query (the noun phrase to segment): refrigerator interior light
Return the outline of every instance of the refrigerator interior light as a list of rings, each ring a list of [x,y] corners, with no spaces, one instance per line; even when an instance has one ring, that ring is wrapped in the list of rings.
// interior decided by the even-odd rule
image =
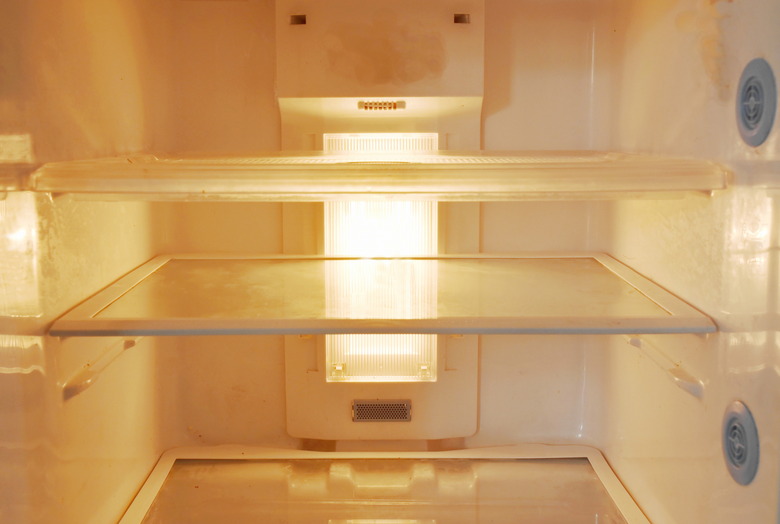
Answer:
[[[369,257],[414,257],[435,256],[438,248],[438,203],[431,201],[339,201],[325,203],[325,256]],[[436,262],[431,260],[409,260],[402,263],[369,263],[365,260],[351,260],[328,266],[326,295],[328,316],[336,318],[396,319],[427,318],[435,315],[437,307]],[[328,382],[428,382],[436,380],[437,335],[421,334],[376,335],[346,334],[326,336],[326,376]],[[327,135],[324,140],[328,153],[353,154],[362,158],[369,155],[416,153],[436,149],[436,134],[383,133],[379,134],[349,134]]]
[[[391,160],[403,161],[405,157],[408,158],[420,154],[432,153],[438,150],[438,133],[324,133],[323,138],[323,149],[327,154],[352,156],[359,160],[382,161],[384,155],[392,155]]]

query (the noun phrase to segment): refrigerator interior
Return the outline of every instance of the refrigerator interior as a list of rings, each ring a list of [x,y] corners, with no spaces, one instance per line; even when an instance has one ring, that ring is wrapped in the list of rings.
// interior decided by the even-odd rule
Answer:
[[[383,453],[424,461],[433,456],[479,458],[479,451],[517,446],[576,446],[596,451],[647,519],[654,524],[780,523],[780,249],[780,146],[776,129],[757,147],[743,142],[735,118],[738,83],[744,67],[757,56],[780,68],[780,4],[771,1],[651,0],[484,0],[484,85],[477,133],[449,136],[444,145],[472,144],[486,151],[606,151],[710,162],[728,171],[726,188],[656,191],[653,183],[592,196],[581,188],[520,198],[455,199],[438,204],[440,255],[478,254],[521,258],[563,253],[607,255],[712,320],[713,332],[656,333],[570,332],[442,332],[447,345],[470,344],[469,389],[452,388],[474,419],[473,429],[441,430],[437,421],[422,438],[333,438],[310,429],[290,432],[286,346],[314,344],[305,331],[189,334],[86,335],[51,332],[54,321],[116,281],[159,256],[230,258],[322,255],[321,203],[259,199],[155,198],[36,189],[30,181],[70,183],[69,174],[45,179],[59,164],[111,157],[147,159],[204,152],[229,158],[286,148],[277,84],[277,3],[270,0],[33,0],[0,6],[0,247],[0,522],[118,523],[164,453],[184,448],[182,457],[211,458],[245,452],[289,461],[306,455],[356,461]],[[735,400],[747,405],[758,427],[760,450],[756,476],[745,486],[731,478],[722,449],[724,415]]]

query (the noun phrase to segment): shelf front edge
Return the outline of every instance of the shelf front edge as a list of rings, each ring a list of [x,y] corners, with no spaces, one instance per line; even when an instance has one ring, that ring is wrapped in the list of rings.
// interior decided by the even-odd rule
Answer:
[[[51,163],[43,166],[32,175],[30,187],[36,191],[100,197],[172,200],[206,200],[311,201],[361,197],[376,198],[420,198],[444,200],[502,200],[547,199],[562,195],[572,198],[607,198],[623,195],[660,194],[682,192],[708,192],[726,188],[730,172],[726,168],[709,161],[611,153],[602,153],[603,161],[570,154],[561,154],[552,161],[529,156],[526,161],[500,163],[468,162],[445,164],[409,163],[370,163],[350,162],[323,164],[306,164],[240,163],[237,159],[180,161],[117,159]]]
[[[717,331],[715,326],[706,316],[685,318],[671,317],[661,320],[657,318],[603,319],[560,317],[487,318],[471,319],[455,318],[395,320],[377,319],[193,319],[159,319],[149,320],[127,319],[105,319],[69,320],[65,318],[56,321],[50,330],[50,335],[63,337],[84,336],[135,336],[240,335],[313,335],[336,334],[440,334],[444,335],[475,334],[621,334],[629,335],[648,334],[677,334],[684,333],[703,334]]]

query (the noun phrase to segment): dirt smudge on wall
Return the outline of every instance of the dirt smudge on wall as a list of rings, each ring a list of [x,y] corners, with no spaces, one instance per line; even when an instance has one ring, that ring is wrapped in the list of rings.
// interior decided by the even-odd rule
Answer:
[[[379,16],[364,24],[344,24],[336,26],[328,33],[325,43],[328,60],[332,71],[338,75],[349,79],[353,79],[364,85],[403,85],[440,77],[445,69],[447,60],[442,35],[422,28],[402,25],[399,21]]]
[[[729,97],[729,84],[723,73],[725,53],[724,48],[722,23],[725,16],[719,9],[719,5],[732,2],[732,0],[702,0],[697,10],[687,10],[680,13],[675,20],[676,26],[680,30],[697,36],[698,42],[698,49],[705,73],[717,91],[719,99],[726,101]]]

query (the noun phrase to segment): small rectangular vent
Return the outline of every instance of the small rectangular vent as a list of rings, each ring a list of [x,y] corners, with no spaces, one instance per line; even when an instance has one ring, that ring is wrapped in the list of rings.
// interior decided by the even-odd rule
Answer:
[[[375,111],[391,111],[406,109],[406,102],[402,100],[388,101],[358,101],[358,110]]]
[[[352,416],[353,422],[380,422],[411,421],[411,400],[354,400],[352,407]]]

